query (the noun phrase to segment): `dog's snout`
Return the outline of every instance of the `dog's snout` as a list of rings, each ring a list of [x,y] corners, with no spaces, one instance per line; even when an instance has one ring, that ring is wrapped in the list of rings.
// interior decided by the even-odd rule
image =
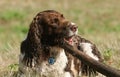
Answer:
[[[71,23],[70,29],[74,32],[76,32],[78,28],[78,26],[77,26],[73,23]]]
[[[76,30],[77,32],[77,26],[73,26],[72,25],[71,30],[75,32]]]

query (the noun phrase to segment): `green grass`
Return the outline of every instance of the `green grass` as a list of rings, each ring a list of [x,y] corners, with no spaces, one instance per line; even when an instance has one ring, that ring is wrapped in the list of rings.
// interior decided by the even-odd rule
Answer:
[[[25,39],[25,37],[27,34],[29,26],[33,18],[38,12],[48,9],[53,9],[58,11],[64,14],[65,17],[71,21],[75,22],[79,27],[79,34],[84,37],[96,44],[99,49],[104,57],[105,59],[105,63],[118,69],[120,69],[120,61],[119,57],[120,55],[120,50],[119,45],[120,47],[120,16],[119,18],[120,11],[119,9],[120,5],[120,1],[112,0],[103,0],[105,1],[99,0],[75,0],[77,1],[69,0],[60,0],[62,1],[56,0],[49,1],[35,0],[37,1],[31,0],[27,0],[26,2],[23,0],[15,0],[17,1],[11,0],[1,0],[0,7],[1,7],[0,12],[0,72],[4,73],[4,71],[9,72],[8,76],[11,72],[11,70],[16,71],[18,67],[18,60],[20,49],[20,45],[21,41]],[[5,77],[8,75],[5,72],[6,76],[2,76],[0,77]]]
[[[19,20],[20,18],[20,20],[24,19],[25,15],[25,13],[17,10],[5,10],[7,11],[3,11],[0,16],[0,19],[6,21],[15,20]]]

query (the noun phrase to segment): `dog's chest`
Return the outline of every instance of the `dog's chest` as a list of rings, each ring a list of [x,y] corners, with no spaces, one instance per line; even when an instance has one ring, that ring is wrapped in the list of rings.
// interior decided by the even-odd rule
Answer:
[[[50,57],[54,57],[55,61],[53,64],[51,64],[49,63],[49,59],[48,57],[48,61],[43,61],[38,68],[39,68],[38,71],[41,72],[42,75],[48,75],[46,76],[50,75],[54,74],[52,73],[59,75],[64,74],[65,73],[64,69],[65,70],[67,63],[68,62],[67,57],[64,51],[64,49],[60,49],[54,50],[54,48],[51,50],[50,51],[51,54]]]

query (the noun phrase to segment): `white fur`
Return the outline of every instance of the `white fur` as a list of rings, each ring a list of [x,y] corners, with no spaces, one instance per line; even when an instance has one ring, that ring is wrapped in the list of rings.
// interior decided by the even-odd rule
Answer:
[[[75,76],[76,77],[77,77],[77,70],[75,69],[74,60],[72,60],[71,65],[71,69],[73,72]]]
[[[71,72],[65,72],[65,73],[64,77],[72,77],[70,73]]]
[[[24,76],[21,72],[22,69],[22,72],[26,72],[27,68],[26,67],[22,62],[23,58],[24,58],[24,54],[21,53],[19,56],[19,72],[18,76],[21,77],[25,77]],[[20,75],[21,76],[19,76],[19,75]]]
[[[84,52],[88,55],[94,59],[98,61],[99,59],[97,56],[92,53],[92,44],[88,43],[80,43],[81,48],[82,46],[83,52]]]
[[[75,25],[75,23],[71,22],[71,25]]]
[[[19,70],[25,73],[28,72],[29,68],[30,67],[25,66],[22,62],[22,61],[24,57],[26,55],[21,53],[19,56]]]
[[[69,36],[75,35],[78,34],[78,28],[74,33],[69,27]],[[74,25],[76,24],[72,22],[69,24]]]
[[[41,74],[42,74],[46,76],[52,75],[52,77],[54,77],[53,71],[56,75],[55,77],[61,77],[65,77],[65,73],[64,70],[68,61],[64,51],[63,49],[59,49],[61,50],[57,52],[61,52],[60,53],[57,57],[56,59],[57,59],[55,63],[52,65],[49,64],[48,61],[42,63],[40,67],[41,69],[40,68]],[[67,77],[69,77],[68,75]],[[61,75],[62,75],[63,76],[61,76]]]
[[[42,62],[41,60],[42,63],[36,67],[32,68],[26,67],[22,62],[23,57],[24,59],[24,54],[20,54],[20,61],[19,59],[20,63],[19,62],[20,66],[19,69],[23,71],[22,72],[26,73],[27,75],[28,73],[27,74],[28,71],[30,75],[31,70],[33,70],[33,69],[37,71],[37,73],[40,73],[38,74],[42,76],[40,77],[44,76],[51,77],[72,77],[70,73],[71,72],[65,72],[65,67],[66,67],[68,62],[67,57],[64,51],[64,49],[60,48],[62,49],[56,49],[52,48],[52,50],[58,50],[54,52],[56,53],[54,54],[58,53],[59,54],[55,56],[56,58],[56,62],[53,64],[52,65],[47,62],[49,61],[44,61]]]

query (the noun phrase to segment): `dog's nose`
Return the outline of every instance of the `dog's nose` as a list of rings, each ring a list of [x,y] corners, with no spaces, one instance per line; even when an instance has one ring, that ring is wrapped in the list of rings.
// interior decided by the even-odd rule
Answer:
[[[73,23],[71,23],[71,25],[70,29],[74,32],[76,32],[78,28],[78,26],[77,26]]]

